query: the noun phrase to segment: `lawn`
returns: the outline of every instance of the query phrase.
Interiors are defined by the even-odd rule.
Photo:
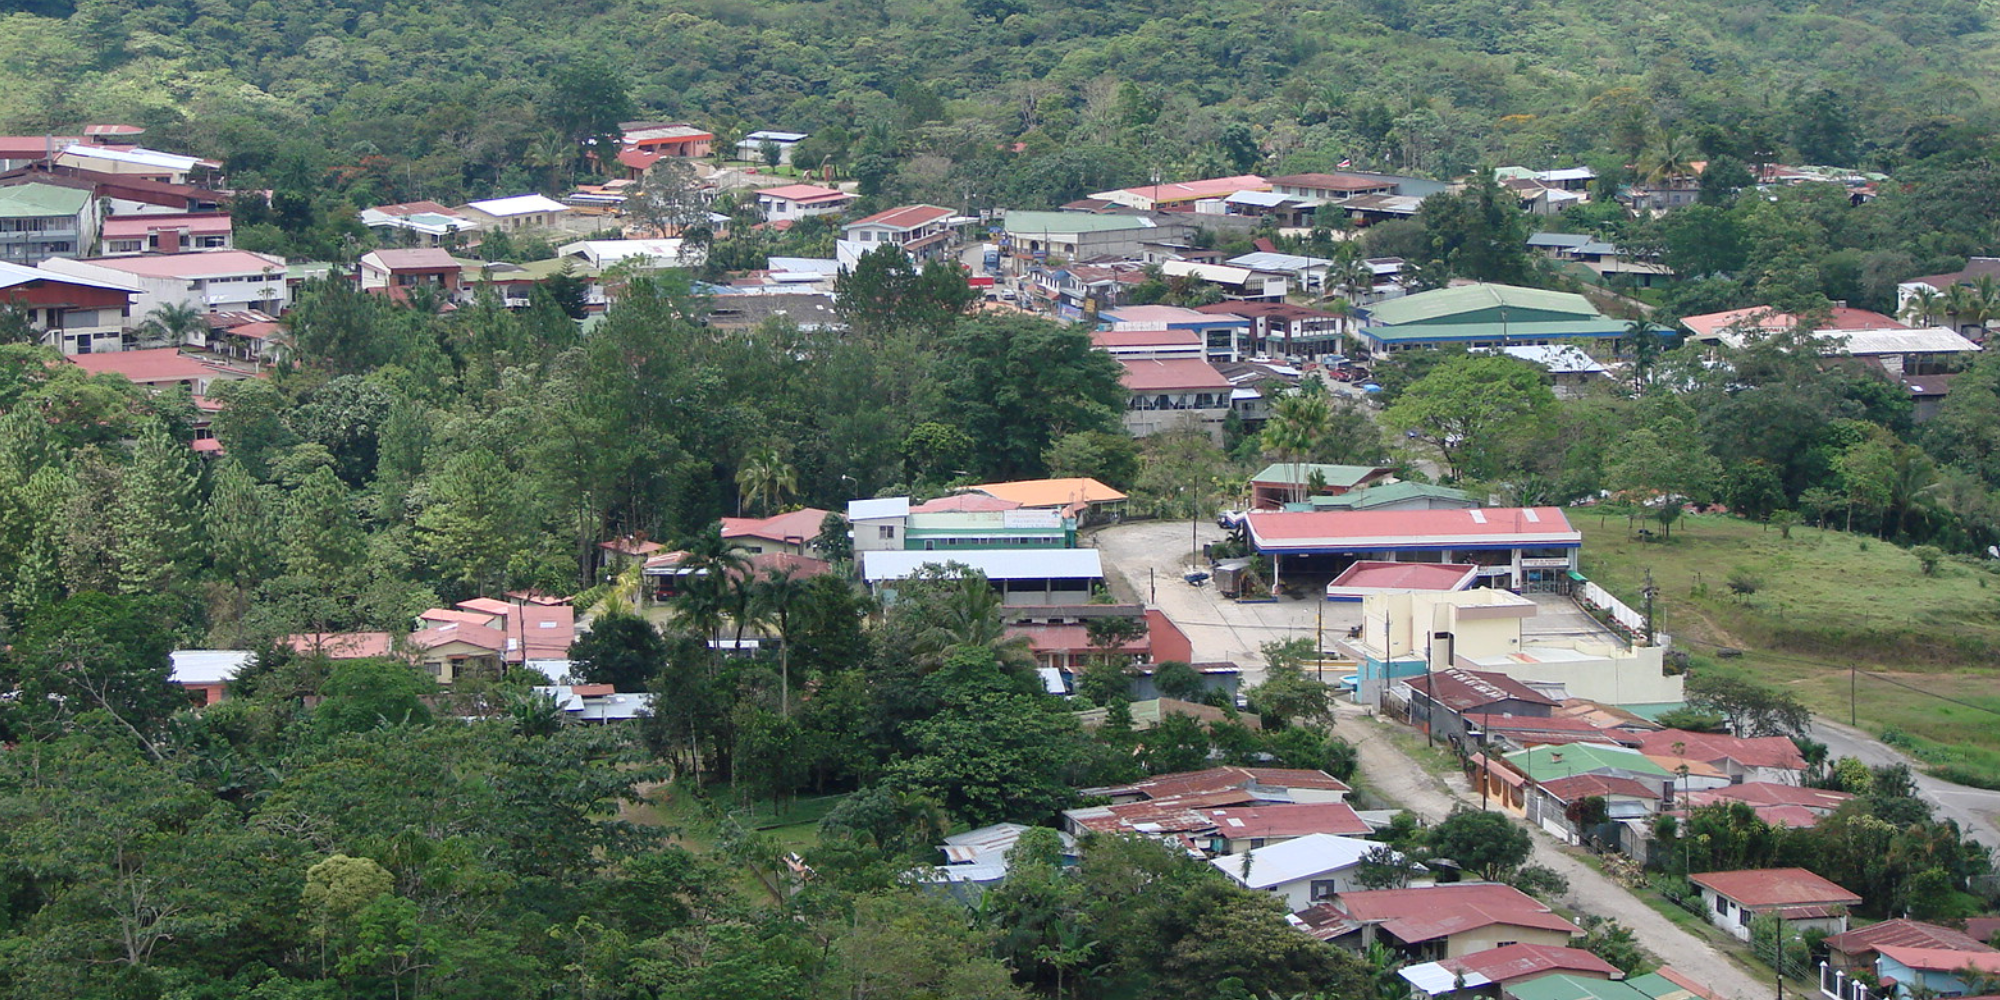
[[[1944,698],[2000,711],[2000,577],[1974,566],[1948,560],[1927,577],[1910,551],[1866,536],[1795,526],[1790,539],[1757,523],[1721,516],[1683,517],[1667,541],[1642,540],[1631,533],[1624,518],[1572,510],[1572,521],[1584,533],[1583,572],[1637,608],[1646,570],[1650,569],[1657,592],[1656,622],[1682,648],[1710,661],[1723,646],[1744,650],[1740,659],[1714,661],[1790,688],[1817,711],[1845,722],[1850,712],[1849,666],[1861,667],[1853,710],[1859,723],[1875,733],[1907,734],[1911,753],[1934,764],[1957,764],[2000,776],[2000,716]],[[1755,592],[1738,595],[1727,582],[1739,568],[1757,581]]]
[[[636,823],[665,827],[673,831],[673,839],[693,849],[708,851],[714,847],[723,818],[732,819],[745,829],[765,836],[786,850],[804,850],[818,843],[817,823],[843,799],[845,794],[800,797],[787,802],[780,812],[766,799],[745,804],[729,785],[710,786],[699,799],[683,784],[660,785],[646,792],[646,803],[626,806],[622,817]]]

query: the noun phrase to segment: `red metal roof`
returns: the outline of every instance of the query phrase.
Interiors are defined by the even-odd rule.
[[[411,634],[408,640],[412,647],[427,650],[454,642],[463,642],[497,654],[505,648],[507,638],[499,629],[471,624],[449,623],[433,628],[422,629]]]
[[[1431,563],[1406,563],[1371,561],[1356,561],[1331,582],[1333,587],[1447,591],[1456,589],[1475,572],[1475,567],[1467,564]]]
[[[818,536],[828,511],[809,507],[765,518],[737,518],[725,517],[721,519],[721,535],[725,538],[754,538],[778,541],[809,542]]]
[[[1577,972],[1613,977],[1625,973],[1593,953],[1581,949],[1568,947],[1515,943],[1464,955],[1457,959],[1445,959],[1441,964],[1451,970],[1478,974],[1495,983],[1505,983],[1533,975],[1561,972]]]
[[[1559,703],[1516,679],[1502,673],[1474,671],[1454,667],[1413,677],[1406,682],[1414,689],[1428,694],[1436,701],[1454,711],[1466,711],[1508,700],[1553,707]]]
[[[1640,734],[1641,751],[1650,755],[1671,756],[1712,763],[1731,760],[1745,767],[1803,770],[1805,762],[1796,744],[1787,737],[1743,738],[1719,734],[1670,729]]]
[[[1946,948],[1925,948],[1889,945],[1877,947],[1878,953],[1915,970],[1949,972],[1970,968],[1984,973],[2000,974],[2000,951],[1971,952]]]
[[[1771,782],[1746,782],[1726,787],[1691,791],[1686,798],[1693,807],[1728,802],[1743,802],[1756,806],[1797,806],[1824,813],[1833,811],[1854,797],[1848,792],[1803,787]]]
[[[386,632],[355,632],[351,633],[304,633],[287,636],[283,642],[298,653],[323,655],[334,660],[388,657],[392,655],[393,643],[391,635]]]
[[[458,623],[487,626],[495,624],[496,613],[443,608],[434,608],[425,611],[418,616],[420,620],[444,623]]]
[[[436,214],[456,217],[454,210],[435,201],[421,200],[412,202],[380,206],[376,206],[371,210],[387,215],[400,217],[421,214]]]
[[[1824,942],[1828,948],[1852,955],[1872,951],[1882,946],[1894,946],[1950,950],[1962,952],[1994,952],[1993,948],[1963,931],[1912,919],[1897,918],[1827,937]]]
[[[1288,838],[1318,833],[1346,836],[1364,836],[1372,830],[1352,807],[1344,803],[1279,803],[1209,809],[1204,812],[1215,825],[1216,833],[1229,839]]]
[[[93,374],[120,374],[135,383],[146,384],[213,379],[226,373],[174,348],[153,349],[66,356],[65,360]]]
[[[1770,869],[1699,873],[1690,877],[1692,881],[1752,910],[1820,904],[1851,904],[1860,902],[1861,898],[1838,885],[1803,868]]]
[[[85,259],[81,262],[105,268],[148,277],[191,278],[265,273],[285,274],[287,265],[283,259],[241,250],[213,250],[170,254]]]
[[[1330,173],[1306,173],[1269,178],[1272,187],[1285,186],[1334,191],[1368,191],[1395,186],[1393,182],[1378,178],[1364,177],[1352,174]]]
[[[975,493],[962,493],[933,499],[910,507],[910,513],[969,512],[994,512],[1019,509],[1022,505],[1018,502]]]
[[[1306,512],[1252,512],[1245,518],[1257,543],[1283,546],[1350,545],[1363,547],[1462,542],[1469,545],[1488,544],[1501,540],[1577,545],[1582,535],[1573,529],[1560,507],[1429,510],[1324,511]]]
[[[108,239],[144,237],[155,232],[184,229],[191,235],[224,235],[232,232],[231,217],[225,213],[178,213],[174,214],[115,216],[104,220],[101,229],[101,236]]]
[[[1553,913],[1550,908],[1510,886],[1496,883],[1460,883],[1417,888],[1359,891],[1340,894],[1334,902],[1352,921],[1372,923],[1406,944],[1414,944],[1497,924],[1582,934],[1581,928]]]
[[[1542,782],[1540,787],[1560,801],[1568,803],[1591,797],[1609,797],[1614,796],[1658,801],[1663,798],[1664,786],[1652,786],[1636,779],[1595,774],[1583,774]]]
[[[1101,648],[1091,643],[1087,627],[1081,624],[1073,625],[1030,624],[1008,626],[1005,631],[1010,636],[1026,637],[1031,653],[1071,653],[1075,654],[1101,652]],[[1118,653],[1143,656],[1149,652],[1148,636],[1142,636],[1115,647]]]
[[[1204,342],[1199,331],[1184,329],[1158,329],[1154,330],[1128,330],[1096,331],[1091,334],[1093,346],[1100,349],[1119,347],[1183,346],[1199,346]]]
[[[1134,392],[1150,392],[1183,390],[1200,391],[1225,391],[1232,388],[1232,383],[1208,362],[1197,358],[1176,358],[1172,359],[1119,359],[1126,370],[1120,381],[1127,390]]]
[[[879,212],[847,224],[847,228],[865,225],[882,226],[903,231],[908,231],[947,218],[952,214],[950,209],[926,205],[915,205],[895,208]]]

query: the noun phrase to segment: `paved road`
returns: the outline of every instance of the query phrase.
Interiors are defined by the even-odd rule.
[[[1555,870],[1568,880],[1570,890],[1559,902],[1576,911],[1614,918],[1633,930],[1637,942],[1664,963],[1712,988],[1717,995],[1732,1000],[1766,1000],[1773,994],[1773,984],[1754,977],[1713,944],[1694,935],[1637,900],[1628,890],[1579,859],[1572,851],[1537,829],[1530,828],[1534,844],[1534,862]],[[1457,806],[1478,807],[1478,800],[1464,779],[1455,775],[1445,781],[1426,771],[1385,737],[1384,729],[1393,724],[1365,718],[1357,708],[1344,706],[1336,729],[1358,747],[1363,778],[1373,791],[1433,823],[1445,817]]]
[[[1924,774],[1920,763],[1912,761],[1898,751],[1881,743],[1859,730],[1823,717],[1815,717],[1812,736],[1828,745],[1831,758],[1852,756],[1872,766],[1905,763],[1911,765],[1919,795],[1935,807],[1939,817],[1952,819],[1970,836],[1991,847],[2000,848],[2000,792],[1953,784]]]

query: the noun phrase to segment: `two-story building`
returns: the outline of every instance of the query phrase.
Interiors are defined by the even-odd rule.
[[[441,247],[418,249],[387,249],[371,251],[359,258],[358,280],[361,290],[402,300],[418,287],[434,289],[448,300],[456,297],[460,290],[464,265]]]
[[[1223,363],[1241,360],[1250,350],[1251,321],[1232,312],[1209,312],[1164,305],[1138,305],[1103,311],[1099,317],[1102,328],[1117,332],[1157,331],[1191,331],[1199,336],[1204,346],[1203,356],[1210,362]]]
[[[1124,371],[1120,382],[1130,395],[1122,420],[1125,429],[1136,438],[1183,428],[1198,429],[1220,442],[1223,424],[1231,408],[1234,385],[1209,362],[1198,358],[1157,359],[1119,359]]]
[[[282,257],[241,250],[220,250],[166,254],[78,259],[51,259],[43,269],[66,275],[135,288],[138,293],[131,306],[134,315],[142,317],[163,305],[183,305],[204,312],[252,309],[276,316],[290,306],[291,292],[287,280],[287,264]]]
[[[715,136],[711,132],[685,123],[634,121],[621,123],[623,146],[627,149],[655,157],[668,157],[689,159],[706,157],[711,154]]]
[[[22,309],[29,326],[40,335],[44,344],[58,349],[65,355],[93,354],[123,350],[123,330],[131,321],[131,303],[138,291],[118,283],[81,278],[0,261],[0,302]]]
[[[1001,220],[1000,247],[1020,270],[1034,264],[1074,264],[1089,261],[1141,258],[1147,245],[1184,239],[1192,233],[1193,226],[1173,218],[1131,214],[1098,214],[1071,212],[1012,210]]]
[[[526,194],[510,197],[469,202],[454,213],[470,220],[485,229],[510,232],[552,228],[572,213],[572,209],[563,203],[539,194]]]
[[[841,266],[853,268],[861,256],[885,245],[894,245],[914,260],[925,261],[943,256],[954,244],[956,233],[951,224],[954,215],[950,209],[929,205],[909,205],[882,211],[845,224],[836,250]]]
[[[791,165],[798,144],[809,138],[809,133],[774,130],[757,130],[746,134],[736,145],[735,152],[737,160],[759,163],[767,162],[766,149],[776,149],[779,165]]]
[[[107,256],[152,253],[175,253],[187,250],[219,250],[233,248],[233,222],[227,212],[117,215],[104,219],[100,227],[101,250]]]
[[[88,190],[43,183],[26,183],[0,188],[0,262],[33,267],[54,257],[76,257],[85,254],[96,237],[98,221],[98,207]]]
[[[789,222],[813,216],[838,214],[858,196],[837,189],[808,184],[793,184],[757,190],[755,197],[756,207],[767,223]]]

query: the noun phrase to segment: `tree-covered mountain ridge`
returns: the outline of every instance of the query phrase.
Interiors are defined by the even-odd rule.
[[[1741,136],[1782,156],[1802,120],[1833,106],[1857,162],[1891,168],[1914,124],[1939,117],[1985,123],[1984,91],[1998,73],[1988,15],[1975,0],[1831,2],[1412,0],[1053,3],[1048,0],[744,0],[543,2],[466,0],[394,5],[386,0],[87,0],[74,4],[37,0],[0,20],[0,129],[25,133],[96,120],[137,121],[169,140],[255,170],[271,134],[312,136],[338,157],[377,155],[474,192],[522,186],[536,160],[552,75],[582,61],[623,79],[639,111],[725,130],[765,127],[863,132],[893,128],[896,154],[922,150],[959,163],[964,145],[1020,141],[1026,154],[1104,146],[1125,152],[1111,177],[1227,168],[1228,129],[1247,127],[1267,169],[1325,169],[1338,162],[1443,175],[1483,162],[1551,163],[1644,144],[1660,132]]]

